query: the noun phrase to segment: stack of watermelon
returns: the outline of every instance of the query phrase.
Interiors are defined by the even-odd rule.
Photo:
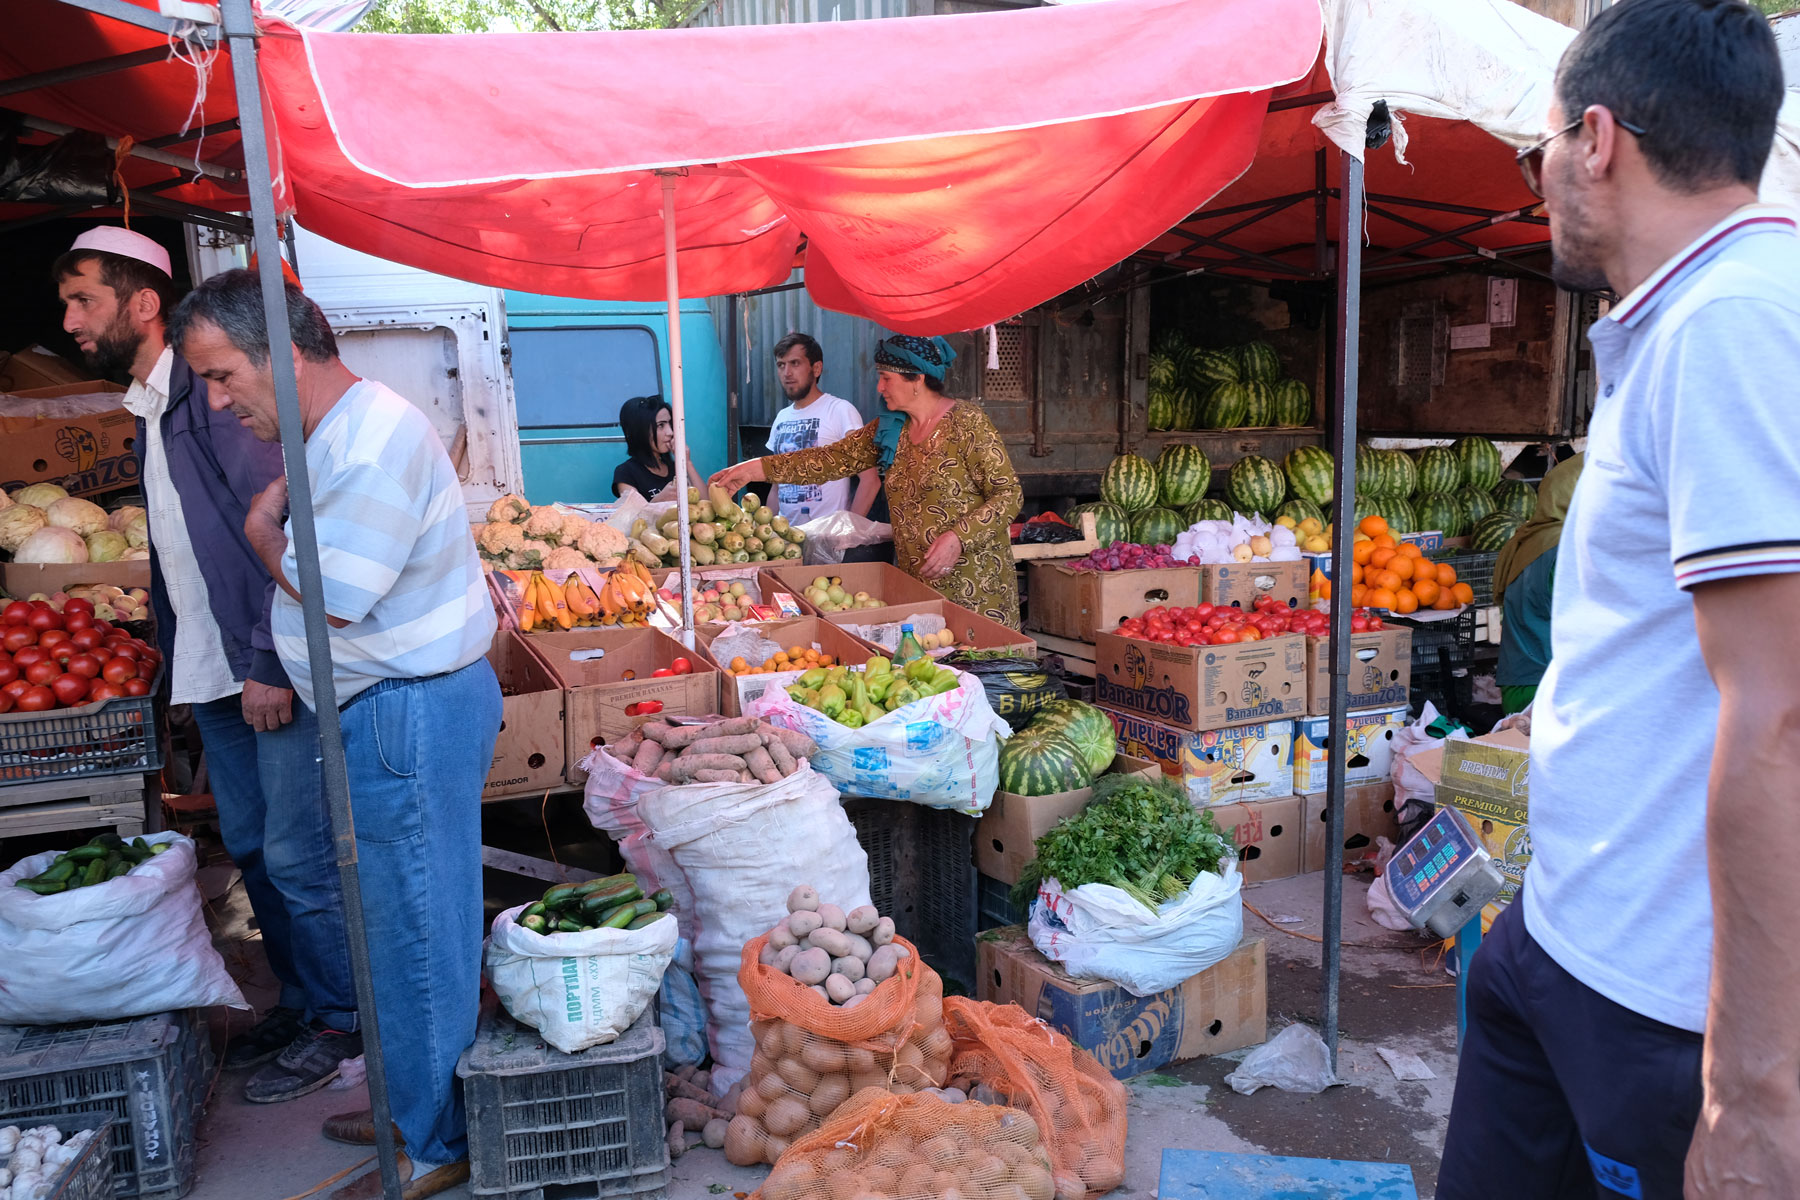
[[[1310,388],[1298,379],[1282,377],[1281,365],[1273,348],[1260,341],[1223,349],[1196,349],[1181,332],[1169,331],[1157,338],[1149,361],[1148,428],[1152,431],[1189,430],[1219,430],[1255,427],[1305,427],[1312,423],[1313,401]]]
[[[1501,482],[1503,465],[1498,447],[1488,438],[1467,435],[1448,447],[1434,446],[1413,453],[1362,445],[1357,450],[1357,518],[1379,513],[1397,533],[1436,529],[1449,537],[1462,536],[1498,509],[1502,495],[1515,510],[1524,503],[1519,489],[1530,487],[1517,481]]]
[[[1110,767],[1116,754],[1116,736],[1112,720],[1097,706],[1074,700],[1054,700],[1041,707],[1025,727],[1001,744],[999,760],[999,790],[1023,796],[1047,795],[1085,788]]]

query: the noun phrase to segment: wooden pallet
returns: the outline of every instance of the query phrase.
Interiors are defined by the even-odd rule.
[[[1059,657],[1062,661],[1064,673],[1091,680],[1095,677],[1096,648],[1094,644],[1037,632],[1030,634],[1041,650]]]
[[[141,787],[135,791],[0,809],[0,839],[54,832],[81,830],[110,826],[122,837],[134,837],[145,832],[145,803]]]

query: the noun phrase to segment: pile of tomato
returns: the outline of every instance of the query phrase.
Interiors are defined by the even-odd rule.
[[[163,657],[157,649],[123,629],[94,618],[91,602],[70,598],[59,613],[45,601],[13,601],[0,610],[0,711],[40,712],[122,698],[149,696]]]
[[[1250,610],[1229,606],[1207,604],[1175,608],[1159,606],[1147,610],[1142,616],[1125,620],[1114,632],[1121,636],[1182,646],[1219,645],[1260,640],[1289,633],[1321,637],[1329,636],[1329,614],[1315,609],[1293,609],[1271,596],[1258,597]],[[1350,616],[1353,633],[1383,629],[1382,618],[1366,609],[1357,609]]]

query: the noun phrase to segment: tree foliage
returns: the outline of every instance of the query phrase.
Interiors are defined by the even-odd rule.
[[[459,33],[505,31],[535,32],[666,28],[678,26],[704,5],[706,0],[381,0],[357,26],[358,31],[385,33]]]

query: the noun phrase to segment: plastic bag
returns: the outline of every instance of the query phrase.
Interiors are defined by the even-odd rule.
[[[498,914],[483,952],[486,974],[503,1006],[517,1021],[538,1031],[548,1044],[570,1055],[614,1040],[642,1014],[661,985],[679,936],[676,920],[657,920],[639,930],[610,929],[540,934],[516,924],[525,905]]]
[[[1410,921],[1393,900],[1387,877],[1384,873],[1373,880],[1366,894],[1366,904],[1370,919],[1383,928],[1396,931],[1407,931],[1413,928]]]
[[[939,1200],[1001,1196],[1048,1200],[1054,1191],[1052,1167],[1035,1120],[1015,1108],[971,1102],[952,1104],[930,1093],[896,1096],[876,1088],[858,1093],[816,1132],[794,1143],[751,1200],[853,1200],[860,1197],[887,1197],[893,1200]]]
[[[846,552],[852,549],[892,541],[893,531],[891,524],[876,522],[847,511],[840,510],[823,516],[797,527],[807,536],[803,546],[803,561],[807,566],[843,563]]]
[[[117,158],[102,135],[78,129],[46,145],[23,145],[20,136],[23,131],[18,118],[9,114],[8,126],[0,138],[0,201],[64,205],[97,206],[119,203],[113,180]]]
[[[726,1139],[726,1158],[736,1165],[774,1164],[793,1142],[813,1132],[853,1095],[871,1087],[899,1094],[943,1086],[952,1054],[952,1042],[944,1027],[941,977],[920,959],[915,946],[898,937],[892,942],[908,951],[895,972],[855,1007],[836,1007],[790,976],[759,960],[769,940],[765,934],[743,947],[739,979],[750,1005],[751,1029],[758,1047]]]
[[[998,781],[999,742],[1012,731],[994,712],[980,682],[961,671],[958,689],[912,702],[861,728],[850,728],[819,712],[796,703],[783,688],[772,688],[747,706],[747,714],[809,735],[820,748],[811,765],[846,794],[877,799],[903,800],[978,816],[990,806]]]
[[[58,853],[50,851],[28,856],[0,874],[0,944],[7,968],[0,980],[0,1024],[50,1025],[82,1020],[112,1020],[185,1008],[219,1005],[249,1009],[215,947],[203,917],[201,896],[194,882],[197,863],[194,842],[178,833],[145,834],[146,844],[168,844],[170,849],[137,865],[122,877],[89,887],[42,897],[15,885],[17,880],[36,876],[51,867]]]
[[[648,779],[600,750],[586,760],[590,771],[585,809],[593,822],[634,828],[621,848],[638,877],[633,854],[658,867],[651,875],[673,893],[683,932],[693,944],[695,981],[706,1005],[708,1042],[715,1063],[710,1079],[715,1095],[722,1095],[749,1071],[754,1045],[749,1026],[749,1006],[738,980],[742,947],[786,915],[786,899],[796,880],[805,878],[849,908],[870,903],[868,861],[832,785],[808,766],[776,784],[697,784],[670,786]],[[630,798],[610,798],[616,789]]]
[[[682,936],[691,943],[693,937],[692,916],[695,910],[694,898],[687,881],[666,849],[656,844],[637,810],[640,797],[666,784],[637,772],[602,748],[595,748],[581,764],[588,773],[584,789],[583,810],[595,828],[607,834],[617,845],[629,871],[636,876],[647,895],[666,888],[676,897],[673,907]]]
[[[1060,963],[1072,977],[1112,981],[1138,997],[1152,996],[1175,987],[1228,957],[1243,939],[1242,882],[1236,858],[1226,859],[1219,874],[1202,872],[1183,895],[1162,904],[1155,914],[1117,886],[1086,884],[1064,893],[1055,880],[1045,880],[1032,907],[1027,930],[1032,942],[1047,958]]]
[[[706,1033],[706,1010],[693,975],[693,951],[691,943],[684,937],[677,940],[672,962],[664,974],[659,997],[658,1023],[665,1034],[665,1063],[670,1066],[700,1066],[709,1054]]]
[[[997,1101],[1025,1112],[1038,1123],[1055,1172],[1055,1194],[1067,1200],[1105,1193],[1124,1184],[1128,1097],[1125,1087],[1083,1049],[1012,1004],[998,1005],[953,996],[944,1001],[945,1024],[955,1048],[948,1084],[984,1100],[977,1088],[994,1094]]]
[[[1396,815],[1404,835],[1408,835],[1435,811],[1435,785],[1411,764],[1412,755],[1439,745],[1445,740],[1467,740],[1468,733],[1454,724],[1446,725],[1432,703],[1427,700],[1418,719],[1397,731],[1394,736],[1390,774],[1394,785]]]
[[[1309,1026],[1294,1023],[1283,1030],[1271,1040],[1251,1051],[1236,1070],[1226,1075],[1225,1080],[1238,1094],[1249,1095],[1265,1086],[1274,1086],[1283,1091],[1304,1094],[1317,1094],[1330,1087],[1343,1084],[1331,1068],[1329,1051],[1319,1034]]]
[[[959,651],[941,660],[946,664],[973,675],[981,681],[991,707],[1016,732],[1030,722],[1042,706],[1050,701],[1066,698],[1066,692],[1060,680],[1048,671],[1041,658],[1015,655],[981,657],[981,652]]]

